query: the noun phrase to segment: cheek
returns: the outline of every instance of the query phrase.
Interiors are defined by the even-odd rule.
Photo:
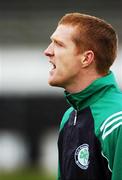
[[[56,64],[57,66],[57,70],[66,71],[64,72],[74,71],[79,69],[81,65],[79,58],[79,57],[70,51],[61,51],[57,53],[55,57],[56,57],[56,62],[57,60]]]
[[[59,69],[57,69],[58,75],[60,75],[61,79],[62,78],[66,77],[65,78],[71,77],[77,74],[78,74],[80,69],[78,64],[70,62],[66,62],[68,63],[64,63],[59,66]]]

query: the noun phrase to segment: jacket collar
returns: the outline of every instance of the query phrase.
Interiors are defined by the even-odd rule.
[[[75,108],[75,109],[79,111],[79,110],[83,109],[88,106],[89,106],[96,101],[101,97],[102,97],[104,93],[105,93],[107,89],[112,88],[117,88],[118,90],[118,87],[113,74],[110,70],[109,74],[103,77],[99,78],[94,81],[87,87],[82,91],[77,93],[72,93],[72,94],[66,91],[64,93],[67,100],[69,104]]]

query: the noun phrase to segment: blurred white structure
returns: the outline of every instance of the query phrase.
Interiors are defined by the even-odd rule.
[[[40,148],[41,148],[40,152],[42,152],[40,156],[40,160],[39,160],[40,165],[45,171],[50,173],[51,174],[57,175],[58,159],[57,141],[58,137],[58,133],[57,129],[52,129],[54,130],[50,130],[44,134],[43,139],[43,140],[40,144]]]
[[[43,52],[46,47],[36,47],[30,46],[32,47],[16,46],[10,47],[4,46],[6,47],[0,47],[0,94],[9,95],[13,94],[16,95],[26,95],[45,94],[45,93],[58,95],[62,94],[63,89],[59,88],[53,88],[49,86],[47,82],[48,80],[49,67],[48,58],[44,56]],[[113,72],[114,71],[120,86],[121,86],[122,89],[122,69],[121,71],[122,64],[122,60],[121,62],[122,56],[122,47],[120,47],[117,59],[112,68]]]
[[[16,133],[5,131],[1,131],[0,134],[0,171],[11,171],[19,168],[23,168],[27,165],[28,157],[27,151],[27,147],[25,143],[23,138],[19,135]]]
[[[59,94],[61,89],[57,88],[53,89],[48,85],[47,80],[48,80],[49,66],[48,59],[44,56],[43,52],[43,48],[39,47],[26,47],[22,46],[22,47],[18,46],[20,47],[13,46],[15,47],[0,47],[0,93],[6,95],[12,95],[10,94],[18,95],[41,94],[46,93],[50,93],[50,92]]]

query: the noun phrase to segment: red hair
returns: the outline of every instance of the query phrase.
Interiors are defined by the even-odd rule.
[[[96,68],[99,74],[100,73],[106,73],[108,72],[110,67],[113,63],[116,57],[117,51],[117,35],[114,29],[110,24],[103,20],[94,16],[86,15],[88,14],[73,13],[69,13],[62,17],[58,24],[59,25],[61,24],[66,25],[70,25],[76,28],[73,39],[76,44],[76,45],[80,51],[91,50],[94,52],[95,56]]]

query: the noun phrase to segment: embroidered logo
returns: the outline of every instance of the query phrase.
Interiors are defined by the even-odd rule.
[[[86,169],[88,168],[89,162],[89,145],[87,144],[83,144],[81,145],[76,149],[74,157],[75,157],[75,162],[80,168],[85,170]]]

